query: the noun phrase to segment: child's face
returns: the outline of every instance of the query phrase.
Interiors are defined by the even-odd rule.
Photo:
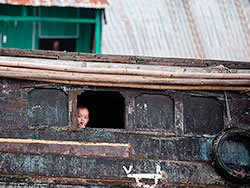
[[[89,113],[88,109],[84,108],[79,108],[78,111],[78,126],[81,128],[86,128],[86,126],[89,120]]]

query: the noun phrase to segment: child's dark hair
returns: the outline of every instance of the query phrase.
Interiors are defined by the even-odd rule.
[[[82,105],[78,105],[77,109],[88,109],[86,106]]]

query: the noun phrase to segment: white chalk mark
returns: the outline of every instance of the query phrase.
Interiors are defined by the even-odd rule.
[[[126,173],[128,178],[135,178],[136,184],[137,182],[137,186],[141,187],[154,188],[157,186],[159,179],[162,179],[162,174],[161,167],[158,165],[156,165],[156,172],[155,174],[147,173],[130,174],[130,173],[132,170],[133,166],[131,164],[129,167],[129,171],[124,165],[123,168],[124,169]],[[140,179],[154,179],[154,184],[152,185],[148,185],[140,182]]]
[[[161,168],[158,164],[156,167],[156,173],[158,174],[162,174]]]
[[[131,165],[130,165],[128,170],[124,165],[123,168],[125,170],[126,174],[129,174],[132,170],[133,166]]]

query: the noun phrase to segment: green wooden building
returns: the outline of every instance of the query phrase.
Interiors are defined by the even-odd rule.
[[[30,0],[24,0],[18,1],[14,0],[10,1],[4,0],[0,0],[0,47],[28,49],[38,49],[67,51],[92,53],[101,53],[101,29],[102,13],[104,9],[109,6],[109,2],[101,0],[86,0],[88,1],[74,0],[55,1],[49,0],[38,1]]]

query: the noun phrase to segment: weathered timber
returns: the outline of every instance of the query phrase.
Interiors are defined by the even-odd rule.
[[[71,61],[62,60],[60,59],[56,60],[40,59],[42,58],[15,57],[13,60],[8,57],[0,57],[0,75],[4,77],[31,80],[52,82],[82,85],[116,87],[140,88],[155,89],[169,89],[192,90],[242,90],[249,91],[250,78],[248,69],[234,69],[232,70],[222,65],[215,66],[204,68],[199,66],[195,67],[191,66],[179,66],[172,67],[168,65],[142,65],[130,66],[118,63],[111,63],[112,67],[106,61],[104,64],[100,61],[98,65],[93,62]]]
[[[15,61],[8,61],[4,60],[4,61],[0,60],[0,65],[5,67],[2,67],[2,70],[7,69],[8,69],[8,66],[11,67],[29,68],[34,69],[38,69],[58,71],[62,71],[80,73],[88,73],[109,74],[113,74],[120,75],[118,74],[127,75],[132,75],[149,76],[169,78],[195,78],[199,79],[203,78],[210,79],[250,79],[250,74],[236,73],[229,74],[227,73],[204,73],[194,72],[190,73],[186,72],[178,73],[180,72],[175,72],[156,70],[150,70],[144,69],[146,70],[127,68],[124,69],[120,68],[110,68],[88,67],[84,66],[80,65],[76,66],[76,64],[70,66],[69,64],[67,65],[51,64],[55,62],[50,62],[50,64],[44,63],[46,62],[41,61],[41,63],[35,63]],[[26,61],[31,61],[28,59],[26,59]],[[216,69],[219,70],[219,68]],[[159,69],[161,68],[160,66]]]
[[[8,139],[0,138],[0,152],[17,153],[35,154],[44,155],[55,155],[68,156],[66,155],[73,156],[91,156],[102,157],[100,156],[107,157],[122,157],[126,158],[129,157],[130,144],[114,143],[102,143],[80,142],[64,141],[42,140],[20,139]]]
[[[40,58],[53,59],[64,60],[98,62],[118,63],[137,64],[158,65],[179,66],[202,67],[206,67],[223,65],[229,68],[235,68],[240,69],[238,68],[249,69],[250,67],[250,62],[223,61],[219,60],[195,59],[173,58],[147,57],[141,56],[110,55],[101,54],[91,54],[72,52],[49,51],[39,50],[26,50],[20,49],[0,48],[0,55],[2,56],[23,57]]]
[[[249,91],[249,86],[225,86],[221,85],[215,86],[209,86],[183,85],[168,85],[148,84],[136,84],[130,83],[132,84],[118,83],[113,83],[93,82],[89,82],[62,80],[47,79],[35,78],[23,78],[24,80],[28,80],[39,81],[55,83],[64,84],[76,85],[89,86],[96,86],[111,87],[128,88],[132,88],[139,89],[137,88],[144,89],[163,90],[209,90],[218,91],[222,90],[235,91]]]
[[[240,181],[234,181],[227,177],[222,178],[213,167],[210,159],[211,147],[217,134],[227,128],[232,127],[241,130],[250,130],[249,62],[229,62],[205,60],[174,59],[150,57],[116,56],[61,52],[8,49],[0,49],[0,69],[3,74],[0,80],[0,185],[31,187],[77,187],[81,188],[136,187],[140,186],[134,177],[143,177],[138,181],[152,187],[156,181],[147,177],[159,177],[156,187],[246,187],[250,185]],[[223,159],[225,164],[243,175],[248,175],[250,163],[249,152],[249,145],[240,134],[225,142],[221,148]],[[82,103],[89,105],[90,121],[86,129],[80,129],[77,125],[77,106]],[[94,126],[95,118],[99,119],[100,126]],[[121,117],[121,123],[113,122],[117,117]],[[106,121],[104,117],[108,116],[111,121]]]
[[[63,177],[88,179],[95,178],[99,178],[98,181],[108,179],[121,180],[119,181],[129,180],[124,172],[123,166],[129,167],[129,165],[133,165],[132,173],[137,172],[155,173],[155,166],[159,163],[166,176],[160,181],[165,182],[170,182],[174,178],[176,183],[186,182],[193,183],[197,183],[209,185],[215,185],[217,184],[226,185],[220,177],[215,173],[213,168],[208,164],[204,163],[175,161],[162,161],[158,162],[150,160],[134,159],[121,159],[99,158],[94,158],[90,157],[86,158],[65,156],[39,155],[15,154],[1,153],[0,158],[3,164],[0,170],[0,174],[13,174],[31,176],[35,173],[34,177],[38,176],[47,177]],[[198,177],[195,175],[202,171],[203,173]],[[89,182],[84,182],[85,186]],[[11,168],[7,167],[11,164]],[[175,174],[178,174],[177,178]]]
[[[232,86],[236,85],[245,86],[250,86],[250,79],[235,79],[231,80],[217,79],[187,79],[175,78],[177,79],[169,78],[143,77],[139,76],[115,75],[91,74],[67,73],[55,71],[54,72],[50,71],[31,70],[27,70],[21,69],[15,70],[15,68],[5,68],[6,71],[0,71],[0,76],[12,78],[24,79],[26,78],[30,79],[34,78],[39,79],[65,80],[73,81],[94,82],[123,83],[128,84],[126,83],[145,84],[160,84],[165,85],[163,84],[176,85],[209,85]]]
[[[76,73],[72,73],[56,71],[38,70],[22,68],[4,67],[0,67],[0,75],[6,77],[16,78],[23,79],[27,78],[32,79],[32,78],[41,79],[64,80],[76,81],[91,82],[99,82],[106,83],[104,82],[113,83],[120,83],[151,84],[160,84],[165,85],[163,84],[178,85],[209,85],[232,86],[236,85],[243,86],[250,86],[250,79],[231,79],[230,81],[222,79],[197,79],[167,78],[162,78],[142,76],[117,75],[92,74]]]

